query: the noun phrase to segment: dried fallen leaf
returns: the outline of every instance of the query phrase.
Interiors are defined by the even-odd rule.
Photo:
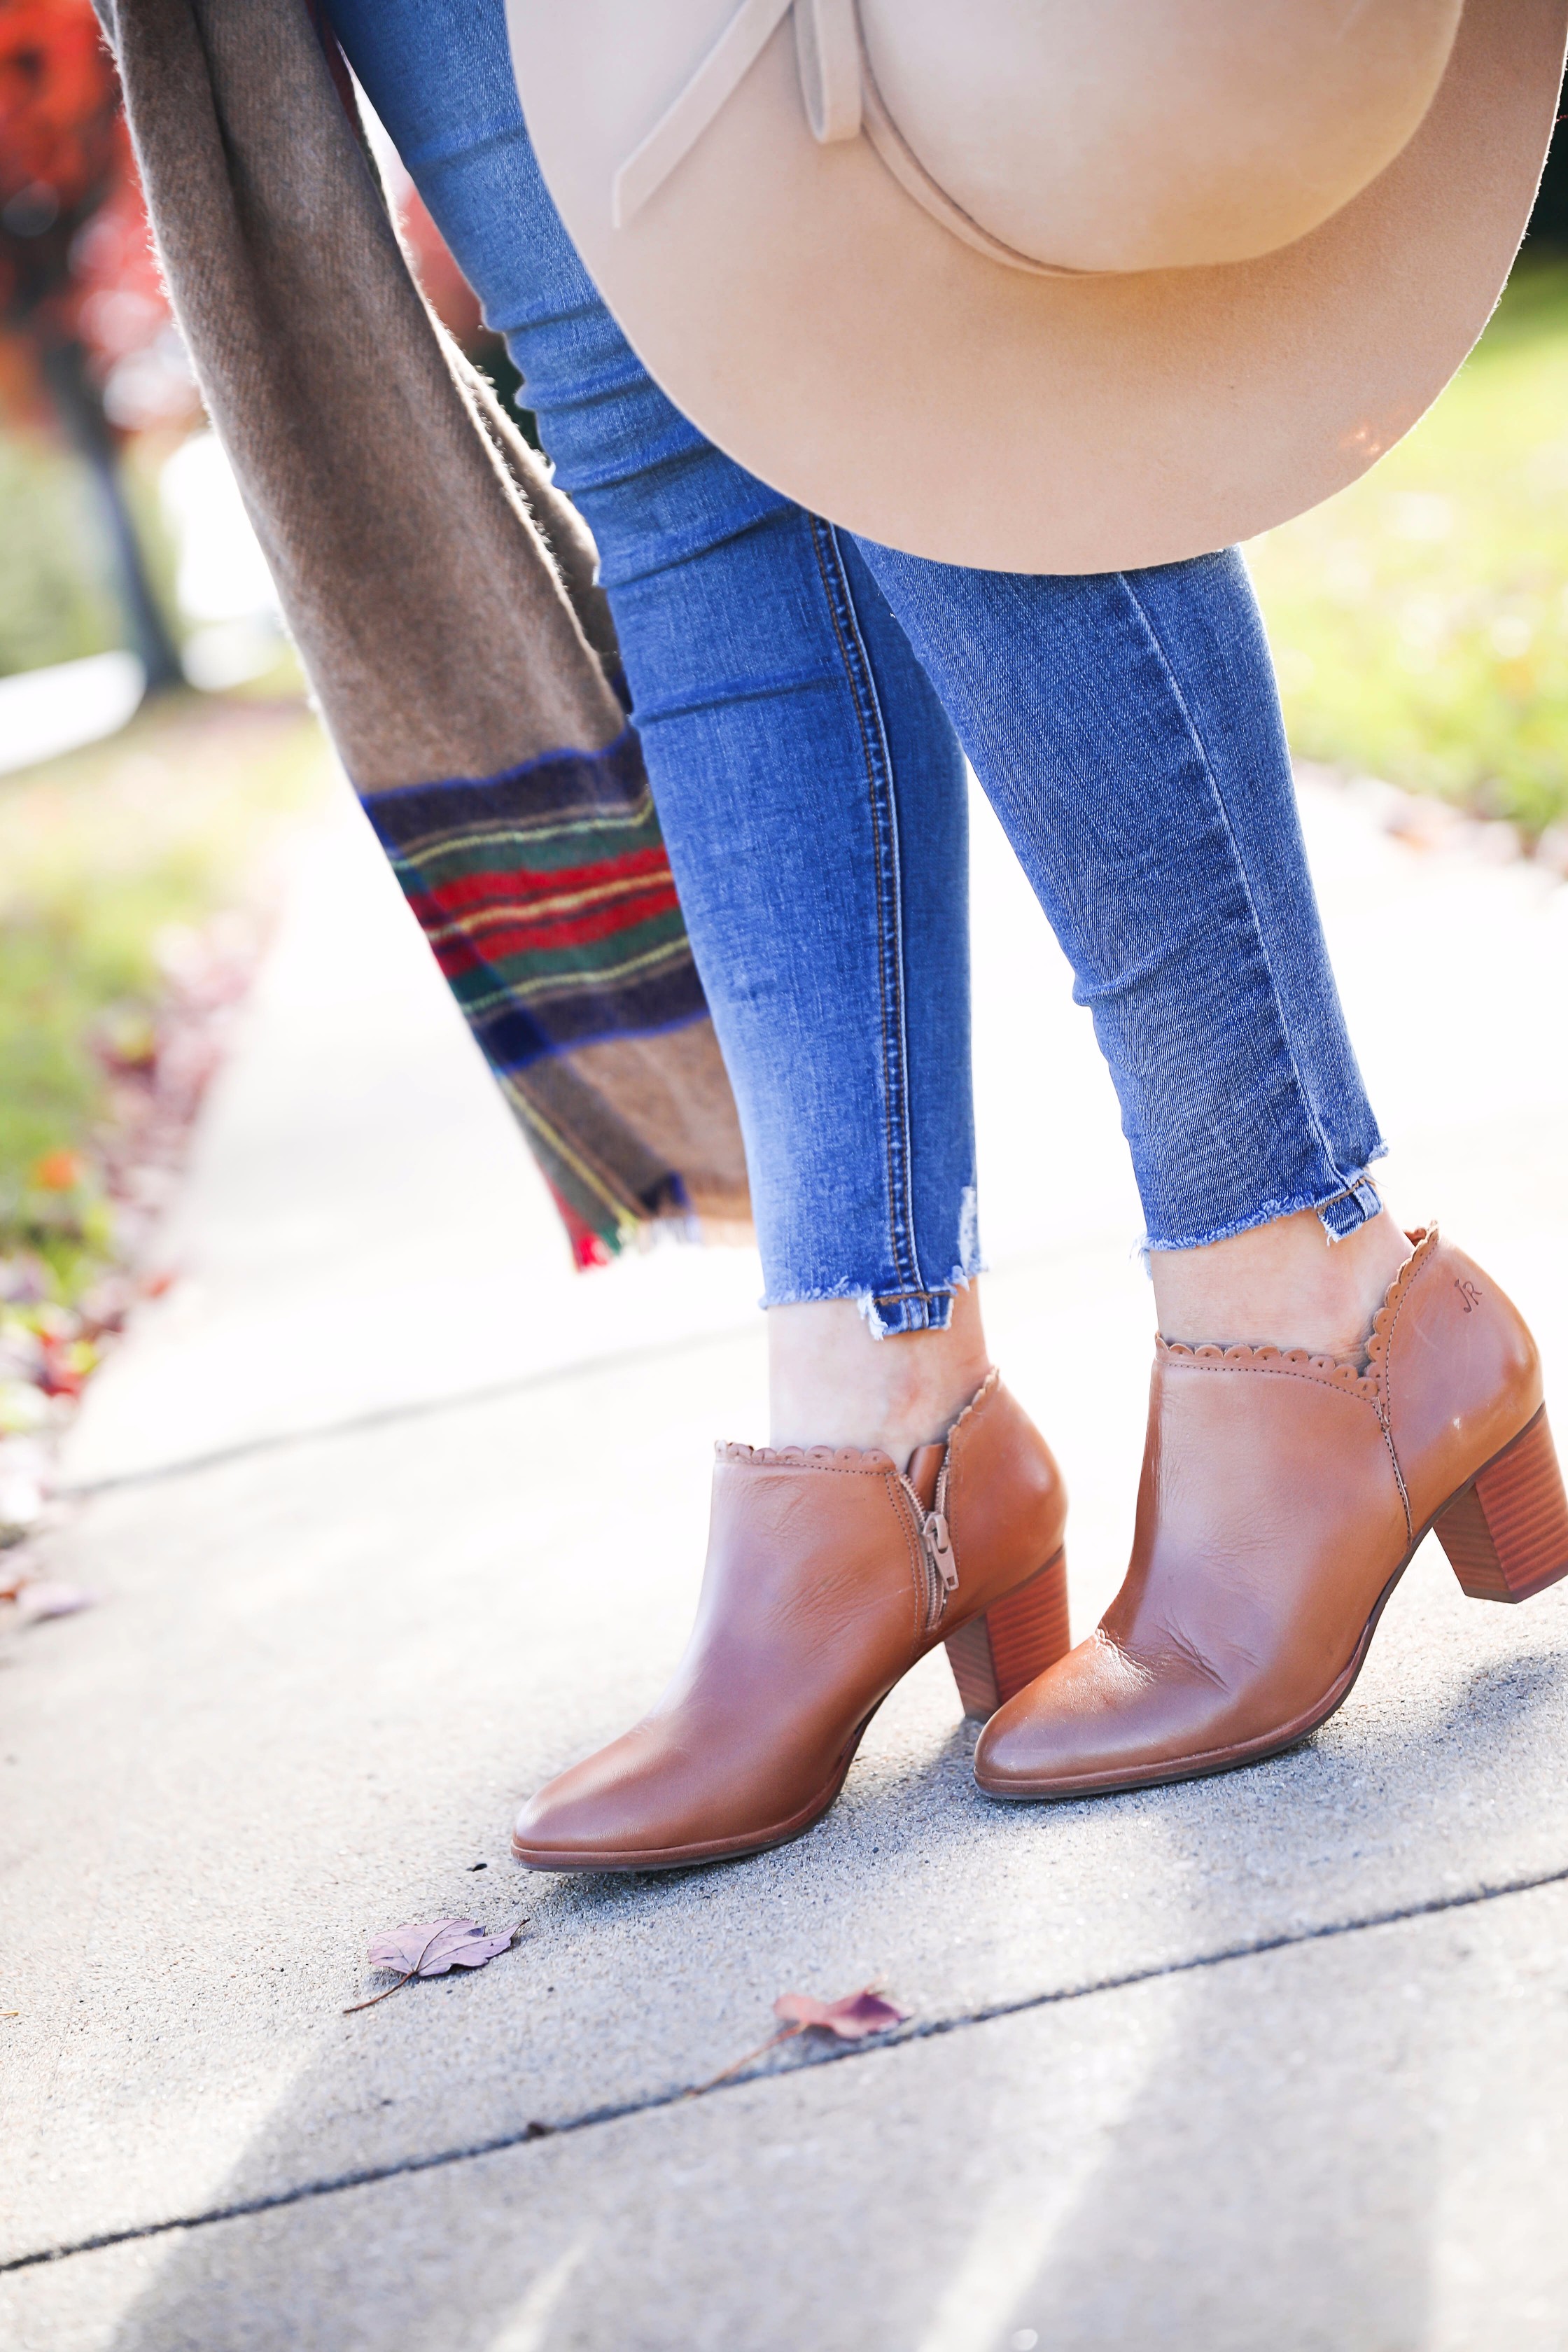
[[[784,1994],[773,2003],[774,2014],[794,2031],[820,2030],[842,2040],[853,2041],[883,2032],[906,2021],[907,2015],[871,1986],[828,2003],[800,1994]]]
[[[826,2002],[803,1994],[784,1994],[773,2002],[774,2014],[783,2021],[781,2031],[728,2067],[710,2081],[686,2093],[695,2096],[723,2083],[766,2053],[805,2032],[818,2031],[843,2041],[857,2041],[888,2032],[908,2017],[872,1985],[836,2000]]]
[[[521,1918],[513,1927],[499,1935],[489,1935],[478,1922],[464,1918],[444,1918],[430,1922],[405,1925],[373,1938],[367,1951],[371,1967],[400,1970],[396,1982],[371,1999],[344,2010],[345,2015],[374,2004],[416,1977],[437,1977],[457,1968],[478,1969],[512,1946],[525,1923]]]
[[[22,1581],[16,1593],[16,1605],[19,1622],[37,1622],[78,1612],[96,1605],[98,1596],[87,1589],[47,1579]]]

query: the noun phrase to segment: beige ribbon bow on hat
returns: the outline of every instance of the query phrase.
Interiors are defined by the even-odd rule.
[[[731,96],[787,14],[793,9],[800,83],[805,112],[815,139],[823,145],[854,139],[864,131],[882,163],[913,199],[951,233],[994,260],[1035,275],[1068,278],[1092,274],[1040,262],[994,237],[954,202],[925,169],[902,136],[880,97],[862,38],[856,0],[743,0],[721,36],[658,123],[617,171],[612,184],[612,224],[617,230],[628,226],[692,149]]]

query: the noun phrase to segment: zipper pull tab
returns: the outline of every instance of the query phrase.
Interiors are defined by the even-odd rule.
[[[924,1520],[922,1537],[932,1565],[941,1580],[944,1594],[951,1595],[958,1588],[959,1577],[946,1516],[939,1510],[933,1510]]]

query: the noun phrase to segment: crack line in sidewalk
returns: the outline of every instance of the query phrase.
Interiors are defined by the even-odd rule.
[[[388,1404],[332,1423],[263,1434],[175,1461],[60,1486],[55,1492],[60,1501],[81,1502],[110,1493],[157,1485],[277,1452],[365,1434],[410,1421],[458,1412],[585,1378],[602,1371],[614,1372],[699,1351],[745,1338],[749,1328],[738,1325],[727,1329],[698,1334],[675,1341],[661,1341],[517,1375],[474,1389]]]
[[[569,2137],[621,2120],[668,2110],[692,2100],[725,2095],[747,2084],[781,2080],[826,2065],[838,2064],[1013,2017],[1131,1989],[1159,1980],[1454,1911],[1568,1883],[1568,1866],[1376,1914],[1285,1933],[1079,1985],[997,2002],[948,2017],[911,2023],[907,2030],[832,2049],[770,2072],[743,2074],[696,2090],[671,2090],[592,2109],[552,2125],[532,2120],[520,2129],[475,2143],[361,2168],[198,2212],[130,2227],[0,2260],[0,2276],[129,2243],[266,2213],[392,2179],[473,2161],[541,2140]]]

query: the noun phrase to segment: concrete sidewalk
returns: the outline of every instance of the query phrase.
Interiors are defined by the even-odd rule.
[[[1514,1612],[1467,1604],[1433,1547],[1404,1581],[1351,1704],[1304,1748],[1233,1779],[1072,1807],[996,1809],[979,1800],[940,1653],[881,1710],[835,1813],[805,1842],[752,1863],[659,1880],[525,1880],[505,1859],[516,1798],[645,1705],[683,1641],[700,1565],[710,1440],[763,1432],[755,1259],[669,1250],[588,1280],[567,1274],[541,1190],[355,815],[346,809],[311,848],[242,1043],[211,1107],[170,1250],[184,1275],[94,1389],[69,1463],[82,1495],[50,1565],[105,1593],[101,1610],[32,1632],[3,1657],[8,1898],[5,2259],[65,2252],[0,2276],[0,2343],[61,2352],[435,2347],[442,2352],[963,2352],[1167,2345],[1184,2352],[1555,2352],[1568,2336],[1568,2261],[1554,2217],[1568,2104],[1568,1587]],[[1568,893],[1525,868],[1411,849],[1379,831],[1369,800],[1309,785],[1305,807],[1330,928],[1405,1213],[1443,1220],[1528,1307],[1562,1389],[1568,1377]],[[1061,963],[984,812],[975,842],[978,1070],[992,1343],[1068,1467],[1076,1625],[1088,1626],[1120,1578],[1131,1518],[1152,1318],[1112,1101]],[[843,1993],[880,1974],[912,2019],[901,2042],[826,2065],[796,2044],[759,2079],[681,2099],[767,2033],[778,1992]],[[529,1925],[516,1950],[475,1977],[413,1985],[359,2016],[370,1933],[444,1911]]]

